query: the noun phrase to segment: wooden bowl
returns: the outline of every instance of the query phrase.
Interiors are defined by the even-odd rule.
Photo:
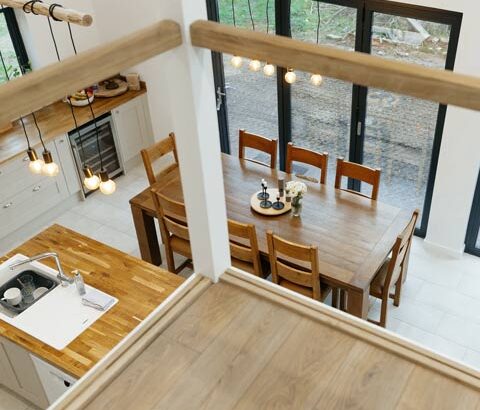
[[[268,216],[276,216],[284,214],[290,211],[292,207],[291,202],[285,202],[285,196],[281,197],[279,201],[285,205],[283,209],[277,210],[272,207],[268,208],[262,208],[260,205],[261,200],[257,198],[257,195],[263,191],[259,191],[252,195],[250,202],[251,208],[256,212],[263,215]],[[272,202],[276,202],[276,197],[279,189],[266,189],[270,196],[269,200]]]

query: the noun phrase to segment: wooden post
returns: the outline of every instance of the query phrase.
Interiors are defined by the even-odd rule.
[[[184,198],[186,207],[190,238],[193,256],[194,271],[215,281],[231,266],[222,168],[219,132],[217,119],[211,55],[210,51],[192,47],[189,40],[188,31],[191,21],[200,18],[206,18],[206,5],[204,1],[192,0],[169,0],[167,9],[176,15],[185,31],[185,41],[182,46],[172,51],[172,56],[166,61],[164,74],[169,80],[169,90],[168,97],[175,133]]]
[[[67,22],[83,26],[89,26],[92,24],[93,20],[92,16],[75,10],[61,7],[55,7],[52,13],[55,18]],[[38,2],[33,4],[28,4],[25,9],[29,12],[45,16],[50,16],[49,8],[50,4]],[[27,1],[21,0],[0,0],[0,5],[18,9],[23,9]]]

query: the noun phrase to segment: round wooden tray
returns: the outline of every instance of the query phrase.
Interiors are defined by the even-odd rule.
[[[263,215],[270,216],[276,216],[284,214],[291,210],[291,202],[285,202],[285,196],[280,198],[280,202],[284,203],[285,207],[280,210],[275,210],[273,207],[269,208],[262,208],[260,205],[261,200],[258,199],[257,196],[261,191],[259,191],[252,195],[250,202],[251,207],[254,211]],[[276,203],[276,197],[278,193],[278,189],[266,189],[270,196],[269,200]]]
[[[98,91],[95,92],[95,96],[101,98],[109,98],[117,96],[126,93],[128,90],[128,86],[126,82],[120,79],[114,79],[114,80],[119,86],[118,88],[110,90],[105,88],[105,82],[101,83],[98,88]]]

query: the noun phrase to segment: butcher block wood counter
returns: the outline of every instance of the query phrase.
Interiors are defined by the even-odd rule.
[[[36,112],[36,116],[38,124],[45,142],[55,138],[76,128],[75,126],[69,105],[61,101],[58,101]],[[0,164],[19,155],[25,155],[27,148],[27,144],[21,124],[18,119],[11,130],[0,134]],[[142,83],[142,89],[138,91],[128,91],[124,94],[116,97],[108,98],[95,98],[92,104],[95,115],[99,116],[111,111],[117,107],[141,95],[146,93],[146,88],[144,83]],[[40,144],[37,130],[34,124],[33,117],[29,114],[24,120],[29,138],[33,147],[38,148]],[[90,110],[88,106],[85,107],[74,107],[78,125],[80,126],[92,120]]]
[[[80,269],[86,283],[119,299],[118,303],[106,313],[62,351],[58,351],[10,325],[0,320],[0,335],[21,346],[47,362],[76,377],[80,378],[126,336],[185,280],[165,270],[145,262],[58,225],[53,225],[1,258],[0,263],[17,253],[30,256],[49,251],[58,252],[63,268],[67,274],[75,269]],[[41,263],[56,269],[53,260],[45,259]]]

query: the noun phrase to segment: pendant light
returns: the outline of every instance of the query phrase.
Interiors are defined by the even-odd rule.
[[[267,61],[264,67],[263,66],[263,71],[266,76],[273,76],[275,73],[275,67]],[[266,5],[266,33],[269,34],[269,0],[267,0]]]
[[[29,138],[26,129],[23,117],[20,117],[20,119],[24,133],[27,143],[27,153],[29,160],[29,170],[34,174],[42,174],[42,168],[44,164],[43,160],[38,158],[36,151],[31,147]],[[10,77],[4,60],[3,55],[0,50],[0,58],[2,65],[7,81],[10,81]]]
[[[41,131],[38,125],[37,119],[35,114],[33,111],[32,115],[36,129],[37,129],[38,135],[43,148],[43,152],[42,155],[43,159],[43,163],[41,169],[41,173],[46,176],[53,177],[57,176],[59,173],[59,166],[54,162],[53,157],[50,151],[46,147],[42,135]]]
[[[319,35],[321,19],[320,12],[320,3],[321,2],[317,1],[317,21],[316,42],[317,46],[319,42]],[[310,82],[315,86],[319,86],[323,83],[323,79],[321,75],[319,74],[312,74],[310,78]]]
[[[286,82],[289,84],[292,84],[296,82],[296,75],[293,69],[291,68],[287,68],[287,72],[284,77]]]
[[[233,57],[232,55],[231,62],[230,60],[232,66],[237,69],[241,67],[243,63],[242,57],[235,55]],[[232,14],[232,18],[234,27],[236,27],[235,7],[234,0],[231,1]]]

